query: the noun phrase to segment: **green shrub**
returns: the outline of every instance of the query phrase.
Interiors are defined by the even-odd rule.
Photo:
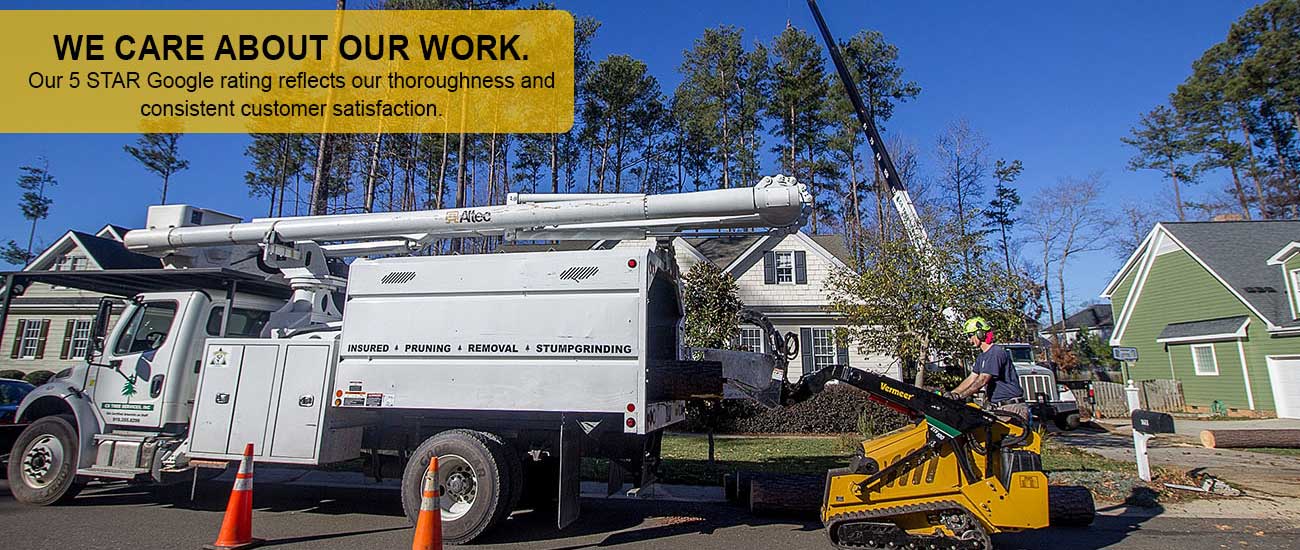
[[[788,407],[768,410],[750,401],[726,401],[712,409],[697,406],[688,409],[688,420],[680,429],[699,432],[707,430],[710,418],[704,415],[713,413],[712,423],[718,433],[784,433],[829,434],[859,433],[866,438],[896,429],[907,423],[906,417],[870,400],[864,392],[848,386],[831,385],[811,399]]]
[[[0,370],[0,378],[22,380],[25,378],[25,373],[23,371],[14,369],[8,369],[4,370]]]
[[[38,370],[27,374],[25,380],[29,383],[35,386],[39,386],[45,383],[56,374],[54,372],[46,370]]]

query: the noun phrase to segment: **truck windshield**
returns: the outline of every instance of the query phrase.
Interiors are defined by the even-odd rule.
[[[1013,362],[1018,363],[1033,363],[1034,359],[1031,348],[1025,347],[1008,347],[1007,350],[1009,353]]]

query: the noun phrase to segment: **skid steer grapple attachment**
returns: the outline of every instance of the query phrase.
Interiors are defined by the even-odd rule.
[[[1041,436],[1014,415],[999,416],[892,379],[849,367],[835,366],[804,377],[787,396],[793,401],[811,396],[832,380],[866,391],[872,399],[911,417],[914,425],[862,443],[848,467],[829,471],[827,475],[821,516],[832,542],[839,548],[949,549],[980,550],[990,549],[989,534],[1046,527],[1049,522],[1047,477],[1041,472]]]

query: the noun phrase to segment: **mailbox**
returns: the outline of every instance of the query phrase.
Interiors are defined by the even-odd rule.
[[[1174,433],[1174,421],[1172,416],[1168,414],[1138,409],[1131,412],[1132,424],[1134,431],[1146,434]]]

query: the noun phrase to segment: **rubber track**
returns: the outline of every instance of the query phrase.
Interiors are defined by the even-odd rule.
[[[827,523],[827,536],[835,547],[846,550],[873,550],[889,548],[901,549],[914,548],[918,550],[942,549],[947,550],[992,550],[991,542],[979,519],[955,501],[938,501],[927,503],[886,507],[870,511],[848,512],[832,516]],[[873,546],[846,544],[836,540],[835,530],[845,523],[876,520],[921,512],[939,512],[952,511],[967,515],[980,536],[975,540],[961,539],[946,535],[911,535],[899,528],[899,535],[893,536],[894,546]]]

